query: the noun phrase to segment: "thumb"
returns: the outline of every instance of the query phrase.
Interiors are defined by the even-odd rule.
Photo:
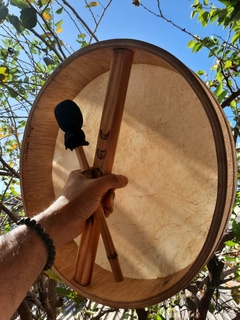
[[[101,183],[101,187],[105,189],[104,191],[106,191],[110,189],[117,189],[125,187],[128,183],[128,179],[126,176],[113,174],[108,174],[98,179],[94,179],[94,181],[99,183],[100,185]]]

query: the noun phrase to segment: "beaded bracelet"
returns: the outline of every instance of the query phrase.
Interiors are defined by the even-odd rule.
[[[49,234],[45,233],[45,229],[38,223],[34,219],[30,219],[29,217],[25,218],[20,218],[22,219],[18,220],[17,225],[26,225],[36,231],[41,238],[45,244],[48,252],[48,259],[46,264],[43,270],[47,270],[51,268],[54,262],[56,254],[55,247],[53,244],[53,240],[49,237]]]

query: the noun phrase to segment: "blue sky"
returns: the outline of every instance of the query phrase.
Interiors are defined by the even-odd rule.
[[[174,55],[195,72],[200,69],[209,70],[214,61],[208,58],[208,52],[205,48],[196,54],[192,54],[190,49],[187,48],[187,44],[191,37],[160,18],[150,13],[141,6],[137,7],[132,4],[132,0],[113,0],[99,26],[96,34],[99,40],[113,39],[118,38],[130,38],[145,41],[156,45],[168,51]],[[198,35],[202,37],[217,34],[224,36],[225,32],[221,26],[217,28],[216,24],[208,26],[204,29],[199,22],[198,24],[197,17],[191,20],[190,15],[192,10],[191,5],[195,0],[160,0],[162,12],[165,17],[172,21],[180,27],[185,29],[195,35]],[[59,36],[66,43],[72,46],[76,50],[80,47],[76,40],[77,30],[68,16],[64,13],[63,18],[63,31]],[[93,19],[86,8],[86,4],[84,0],[67,0],[87,23],[91,29],[94,27]],[[158,14],[157,0],[141,0],[142,4]],[[101,6],[91,8],[95,14],[101,13]],[[222,6],[220,2],[216,0],[212,0],[216,7]],[[59,3],[55,0],[54,5],[56,9],[59,8],[61,1]],[[16,7],[12,7],[10,12],[19,11]],[[102,0],[104,6],[109,0]],[[55,21],[56,23],[58,18],[56,14]],[[58,19],[62,19],[61,15]],[[86,31],[82,30],[83,34]]]
[[[118,38],[129,38],[136,39],[152,43],[168,51],[174,55],[190,68],[195,71],[202,69],[208,70],[213,63],[213,59],[206,58],[208,54],[207,50],[203,50],[196,54],[192,54],[190,49],[187,48],[188,41],[191,40],[190,36],[174,27],[162,19],[155,16],[148,12],[141,6],[137,7],[132,5],[132,0],[113,0],[98,28],[97,35],[98,39],[102,40]],[[195,35],[203,36],[208,36],[215,33],[224,35],[224,30],[220,27],[214,25],[204,28],[198,23],[197,18],[191,19],[190,16],[192,9],[190,7],[193,1],[189,0],[161,0],[161,8],[165,17],[171,20],[176,24]],[[75,0],[69,1],[82,15],[91,27],[92,19],[87,14],[84,1],[79,1],[77,5]],[[149,7],[153,11],[158,13],[157,0],[142,0],[142,4]],[[72,36],[69,32],[71,28],[66,19],[63,24],[64,31],[62,35],[68,42]],[[215,0],[211,2],[219,6],[220,2]],[[92,8],[93,12],[98,12],[99,8]]]
[[[208,49],[203,49],[197,53],[193,53],[187,46],[188,41],[192,39],[187,33],[185,33],[164,20],[152,14],[141,6],[137,7],[132,4],[132,0],[113,0],[106,12],[97,30],[96,34],[99,40],[103,40],[119,38],[131,38],[148,42],[164,49],[171,53],[187,66],[195,72],[201,69],[205,70],[211,76],[210,68],[215,62],[214,58],[208,58]],[[159,0],[161,4],[161,9],[164,16],[181,28],[193,34],[202,37],[213,35],[221,35],[223,38],[227,31],[215,23],[204,28],[198,21],[196,16],[192,20],[190,17],[194,0]],[[62,15],[55,15],[55,24],[59,19],[63,19],[63,32],[59,34],[64,43],[68,44],[77,51],[81,46],[76,41],[78,32],[72,21],[76,17],[64,14]],[[86,9],[86,2],[90,2],[90,0],[67,0],[93,31],[94,25],[92,17],[88,9]],[[141,3],[152,11],[159,15],[157,0],[141,0]],[[95,15],[101,14],[102,10],[100,5],[97,7],[93,7],[92,10]],[[61,4],[61,0],[55,0],[54,3],[55,10],[59,8]],[[223,6],[218,0],[211,0],[216,7]],[[103,5],[107,4],[109,0],[101,0]],[[82,28],[81,33],[87,33]],[[13,7],[12,10],[19,10]]]
[[[213,57],[208,59],[209,50],[203,49],[196,53],[192,53],[191,49],[187,47],[188,42],[192,39],[187,33],[185,33],[164,20],[152,14],[141,6],[137,7],[132,4],[132,0],[113,0],[99,26],[96,34],[99,40],[105,40],[119,38],[127,38],[145,41],[158,46],[171,53],[192,70],[196,72],[201,69],[206,71],[211,76],[210,68],[216,62]],[[217,35],[224,37],[226,33],[222,26],[217,26],[216,22],[204,28],[198,21],[196,16],[191,20],[191,14],[192,10],[191,5],[194,4],[194,0],[160,0],[162,13],[165,17],[175,23],[176,25],[192,34],[202,37]],[[90,27],[94,26],[92,18],[85,6],[87,4],[82,0],[77,1],[73,0],[68,1],[81,15]],[[63,41],[70,42],[76,51],[79,45],[73,39],[72,25],[71,26],[68,18],[63,21],[63,33],[59,36],[65,40]],[[141,3],[147,8],[159,15],[157,4],[157,0],[141,0]],[[232,112],[225,107],[225,111],[230,121],[233,117]],[[217,0],[210,1],[217,7],[223,7],[223,5]],[[100,7],[93,7],[92,10],[96,14],[101,12]],[[102,4],[106,4],[109,0],[102,0]]]

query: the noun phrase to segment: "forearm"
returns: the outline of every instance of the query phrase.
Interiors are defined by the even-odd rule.
[[[71,173],[67,182],[56,202],[43,212],[33,217],[45,230],[49,235],[57,249],[76,237],[84,230],[86,220],[95,212],[99,205],[100,201],[104,200],[104,207],[110,214],[112,211],[112,195],[113,191],[109,193],[106,191],[127,186],[127,177],[110,174],[97,179],[88,179],[78,170]],[[9,319],[24,298],[27,292],[43,269],[48,259],[48,249],[43,240],[36,231],[25,225],[21,225],[12,231],[0,237],[0,320]]]
[[[48,259],[48,255],[46,246],[41,238],[36,231],[27,226],[23,225],[17,227],[12,231],[0,237],[0,320],[5,320],[10,318],[21,302],[24,298],[27,292],[43,269]],[[66,202],[64,198],[60,198],[55,203],[42,213],[33,217],[45,230],[49,235],[57,249],[78,235],[83,231],[85,224],[85,220],[80,218],[78,223],[68,218],[71,213],[71,209]]]
[[[47,209],[45,211],[34,217],[35,220],[45,228],[46,233],[48,233],[54,244],[57,250],[59,248],[76,237],[81,233],[82,233],[85,226],[85,219],[83,218],[73,219],[73,211],[68,201],[65,197],[61,196],[60,198]]]
[[[0,297],[1,295],[0,304],[0,320],[10,319],[13,313],[18,307],[21,302],[24,298],[27,292],[37,277],[41,272],[47,260],[47,251],[45,245],[35,231],[33,231],[26,226],[20,226],[7,234],[0,237]]]

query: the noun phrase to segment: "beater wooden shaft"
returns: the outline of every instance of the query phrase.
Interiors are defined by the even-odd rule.
[[[117,144],[122,118],[124,106],[130,74],[133,58],[133,52],[127,49],[114,49],[113,54],[107,89],[100,126],[98,139],[93,168],[99,169],[102,175],[111,173],[113,165]],[[123,280],[123,277],[119,262],[117,253],[107,226],[102,208],[95,212],[92,224],[88,223],[87,227],[83,235],[78,254],[74,275],[74,279],[82,285],[90,285],[93,268],[95,261],[99,237],[99,230],[100,229],[106,252],[108,258],[111,266],[115,281],[119,282]],[[99,224],[99,228],[94,224]],[[84,253],[84,257],[80,256]]]

